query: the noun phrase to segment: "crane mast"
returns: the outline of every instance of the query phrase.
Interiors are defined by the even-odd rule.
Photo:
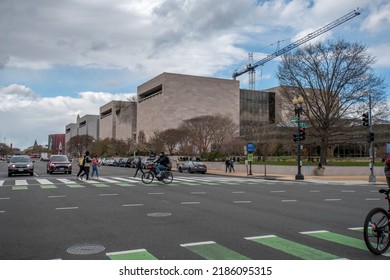
[[[352,11],[345,15],[332,22],[317,30],[296,41],[281,49],[254,63],[247,64],[245,68],[242,68],[232,74],[232,77],[234,80],[239,76],[247,72],[250,72],[250,85],[251,89],[254,89],[254,72],[256,67],[261,66],[279,56],[309,41],[330,30],[357,16],[360,15],[359,8]]]

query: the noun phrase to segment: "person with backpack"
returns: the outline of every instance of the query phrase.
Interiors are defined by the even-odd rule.
[[[160,177],[161,177],[161,171],[163,171],[167,169],[170,162],[169,158],[166,156],[164,152],[160,152],[160,154],[159,158],[155,161],[156,165],[156,169],[157,175],[155,176]]]
[[[89,155],[89,151],[86,151],[85,155],[83,159],[83,171],[80,175],[79,177],[82,181],[83,180],[83,176],[86,175],[86,180],[89,180],[89,174],[91,162],[92,161]]]
[[[135,175],[133,177],[135,178],[137,175],[138,171],[141,171],[142,174],[144,174],[143,167],[142,169],[142,164],[141,157],[138,157],[136,160],[136,168],[137,168],[135,172]]]

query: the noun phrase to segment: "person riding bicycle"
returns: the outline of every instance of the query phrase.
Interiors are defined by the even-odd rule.
[[[156,165],[156,169],[157,177],[161,177],[161,171],[162,171],[166,170],[168,166],[170,161],[168,157],[163,153],[165,152],[160,152],[160,155],[158,159],[154,162]]]

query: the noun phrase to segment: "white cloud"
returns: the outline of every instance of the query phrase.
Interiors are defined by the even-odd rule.
[[[79,93],[79,97],[75,98],[66,96],[46,97],[41,97],[30,89],[24,86],[18,85],[12,85],[0,89],[0,118],[4,124],[0,130],[0,142],[4,142],[5,137],[7,145],[11,143],[16,147],[24,149],[34,144],[36,138],[39,144],[47,144],[48,134],[65,133],[65,125],[76,122],[77,115],[82,116],[88,114],[98,115],[101,106],[113,100],[126,100],[134,94],[128,93],[114,94],[103,92],[85,92]]]

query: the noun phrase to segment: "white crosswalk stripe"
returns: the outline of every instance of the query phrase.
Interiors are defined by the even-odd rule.
[[[36,179],[36,182],[37,180],[40,184],[45,185],[53,185],[53,183],[46,179]]]
[[[3,186],[3,185],[5,181],[4,180],[0,180],[0,187]]]
[[[15,185],[18,186],[23,186],[28,185],[27,180],[15,180]]]
[[[106,178],[99,177],[97,180],[106,182],[111,183],[119,183],[119,181]]]
[[[77,184],[77,182],[67,179],[56,179],[59,181],[65,184]]]

